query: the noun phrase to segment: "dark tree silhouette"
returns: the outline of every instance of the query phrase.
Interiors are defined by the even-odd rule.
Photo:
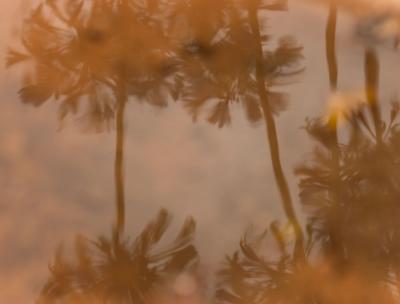
[[[268,229],[259,235],[250,229],[240,241],[240,249],[232,255],[228,255],[225,263],[219,274],[218,286],[216,294],[217,303],[234,304],[249,303],[253,304],[268,303],[321,303],[319,291],[314,284],[324,284],[320,265],[312,267],[308,263],[299,264],[295,256],[291,253],[294,249],[278,222],[273,222]],[[304,248],[304,257],[308,260],[312,244],[308,243]]]
[[[304,253],[306,261],[300,268],[291,252],[295,248],[292,241],[286,239],[284,229],[275,223],[271,224],[270,229],[260,234],[246,233],[240,242],[240,249],[228,257],[219,274],[219,284],[216,295],[217,302],[230,303],[398,303],[399,243],[399,230],[397,220],[400,214],[399,143],[400,133],[398,121],[399,103],[393,103],[388,124],[383,121],[378,99],[379,61],[374,47],[368,47],[365,54],[366,99],[362,106],[360,102],[349,103],[339,131],[343,133],[339,142],[338,115],[330,117],[335,121],[308,120],[306,130],[319,144],[312,153],[312,160],[298,167],[297,172],[300,178],[300,200],[308,214]],[[337,85],[333,43],[330,39],[334,39],[333,28],[334,19],[329,19],[327,33],[327,55],[331,87],[334,93]]]
[[[266,20],[258,15],[269,10],[280,10],[285,8],[287,4],[282,1],[255,1],[221,1],[213,13],[210,19],[202,19],[200,14],[195,18],[198,7],[194,5],[182,9],[186,14],[187,23],[190,30],[188,36],[190,42],[181,56],[181,76],[183,80],[184,93],[181,98],[193,119],[197,119],[201,111],[209,104],[213,104],[208,117],[209,122],[220,127],[230,124],[231,119],[230,108],[233,103],[241,103],[250,122],[254,123],[264,120],[274,173],[286,216],[295,228],[298,240],[297,247],[297,254],[302,255],[302,234],[301,227],[295,213],[288,185],[281,164],[278,139],[274,116],[286,107],[287,97],[284,93],[272,90],[273,87],[289,82],[303,70],[299,66],[302,48],[297,45],[292,37],[287,37],[280,39],[276,47],[267,47],[268,43],[272,43],[271,37],[264,32],[263,22]],[[202,1],[203,5],[208,2]]]
[[[168,97],[167,88],[173,88],[172,73],[174,47],[171,39],[167,39],[163,22],[159,21],[164,12],[164,8],[153,1],[121,0],[98,0],[94,1],[70,0],[49,0],[38,5],[24,22],[21,36],[22,50],[10,50],[7,59],[8,67],[27,60],[32,64],[25,74],[22,87],[19,92],[22,102],[38,106],[50,100],[56,100],[59,104],[59,118],[62,119],[70,113],[76,113],[84,106],[84,114],[80,119],[86,128],[98,132],[109,128],[114,118],[116,119],[116,134],[115,177],[117,213],[116,227],[122,234],[125,220],[125,206],[123,173],[124,145],[124,114],[127,101],[132,98],[160,107],[166,106]]]
[[[116,141],[115,174],[118,230],[122,232],[124,224],[123,144],[124,132],[124,116],[126,101],[131,97],[164,107],[167,98],[164,94],[169,91],[174,99],[182,98],[193,117],[197,116],[200,109],[207,101],[216,101],[208,120],[221,127],[230,121],[229,105],[237,100],[244,104],[248,118],[253,122],[263,119],[266,125],[273,169],[288,219],[295,226],[301,246],[302,232],[295,213],[290,193],[280,160],[278,138],[273,114],[285,108],[286,98],[284,93],[272,91],[272,87],[286,82],[301,71],[298,67],[301,49],[290,37],[280,39],[277,47],[268,50],[265,44],[271,40],[269,36],[264,34],[260,24],[259,11],[284,9],[286,3],[271,1],[219,1],[169,1],[108,0],[92,1],[52,0],[38,6],[27,20],[22,35],[23,51],[9,51],[8,65],[29,59],[33,62],[33,72],[26,77],[20,94],[23,101],[38,106],[50,99],[60,99],[60,119],[70,112],[76,112],[79,104],[87,100],[89,126],[95,126],[99,131],[104,122],[110,122],[115,115],[117,132]],[[206,10],[212,13],[206,20],[200,12]]]
[[[389,123],[382,121],[378,99],[379,63],[374,49],[368,48],[365,54],[366,101],[363,107],[358,107],[349,112],[346,118],[347,127],[342,132],[347,135],[347,142],[340,143],[337,162],[332,162],[330,139],[334,133],[331,128],[316,120],[308,122],[307,130],[320,144],[315,151],[311,162],[298,168],[297,173],[301,176],[300,185],[300,200],[310,213],[309,224],[324,255],[333,261],[336,268],[344,273],[351,271],[362,273],[369,278],[374,278],[372,282],[391,282],[398,271],[398,258],[399,230],[396,222],[400,211],[399,198],[400,192],[398,174],[399,156],[399,130],[397,120],[400,108],[396,102],[392,105]]]
[[[195,227],[195,221],[191,218],[187,219],[175,238],[167,243],[162,241],[171,221],[171,217],[166,210],[161,210],[155,220],[149,223],[135,239],[131,240],[126,238],[122,239],[116,230],[110,237],[101,236],[94,241],[78,235],[75,244],[75,261],[66,258],[61,246],[57,251],[54,260],[50,266],[51,275],[41,292],[37,304],[65,303],[147,303],[164,284],[175,277],[181,272],[193,270],[197,260],[197,252],[192,243]]]
[[[398,303],[398,287],[400,230],[398,226],[400,189],[399,174],[400,137],[399,126],[396,120],[399,114],[399,105],[393,104],[389,124],[381,123],[384,136],[379,144],[369,124],[372,119],[371,107],[368,103],[364,108],[353,112],[348,118],[349,142],[339,144],[339,173],[332,159],[331,142],[332,130],[329,125],[322,124],[320,120],[310,121],[306,129],[320,144],[314,151],[312,160],[296,169],[300,178],[300,199],[308,215],[304,252],[306,262],[299,266],[292,253],[294,249],[293,242],[284,227],[280,226],[276,223],[271,224],[270,229],[260,234],[248,233],[241,240],[239,250],[228,256],[220,272],[216,297],[217,302],[238,304],[247,303]],[[337,175],[340,177],[340,184],[333,183]],[[369,113],[371,120],[365,118]]]
[[[215,297],[216,303],[231,304],[238,304],[249,303],[254,304],[265,303],[276,303],[283,304],[296,303],[303,304],[344,303],[348,304],[353,303],[398,303],[398,299],[392,288],[383,282],[378,282],[371,272],[363,271],[355,268],[345,273],[340,272],[328,258],[316,254],[318,247],[310,230],[308,235],[305,250],[306,263],[299,267],[291,252],[293,248],[285,237],[285,233],[274,222],[269,230],[260,234],[246,233],[240,242],[240,249],[227,257],[225,263],[219,272],[217,289]],[[398,280],[394,275],[391,281],[393,287],[397,286]]]
[[[168,92],[174,90],[173,70],[175,42],[166,36],[164,22],[159,18],[166,13],[165,6],[152,1],[98,0],[94,1],[58,0],[44,2],[36,7],[24,23],[21,39],[22,45],[21,50],[10,50],[7,59],[8,67],[26,60],[32,68],[25,73],[20,95],[22,102],[39,106],[52,99],[59,103],[59,119],[64,119],[69,113],[85,112],[79,119],[88,129],[98,132],[108,128],[115,117],[116,133],[115,175],[116,191],[116,224],[110,237],[103,237],[93,240],[78,236],[75,247],[76,261],[66,259],[62,247],[57,251],[54,262],[50,265],[51,274],[36,303],[145,303],[162,284],[195,264],[197,259],[197,253],[192,243],[195,226],[194,219],[188,219],[172,242],[159,244],[170,223],[170,215],[164,210],[132,241],[124,235],[125,217],[124,180],[123,174],[124,130],[124,115],[127,101],[133,99],[160,107],[167,106]]]

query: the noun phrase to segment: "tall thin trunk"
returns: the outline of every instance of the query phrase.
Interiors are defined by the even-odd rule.
[[[336,55],[336,35],[337,13],[337,9],[335,4],[331,4],[329,11],[328,20],[326,28],[325,36],[326,40],[326,54],[328,66],[330,86],[332,91],[336,91],[337,88],[338,70]]]
[[[377,55],[375,49],[371,47],[367,47],[365,51],[365,60],[364,64],[365,74],[365,81],[367,100],[371,111],[372,117],[374,123],[376,140],[377,144],[379,144],[382,142],[383,130],[381,120],[381,116],[380,109],[378,103],[379,69],[379,63]]]
[[[341,241],[342,240],[341,223],[343,219],[341,210],[342,192],[343,194],[340,175],[340,154],[337,127],[338,119],[337,115],[333,115],[329,123],[331,140],[331,144],[330,148],[332,156],[332,168],[331,187],[333,196],[332,198],[334,203],[333,210],[334,213],[332,218],[330,235],[332,247],[329,249],[334,259],[337,262],[336,267],[344,267],[344,254]],[[325,33],[326,55],[331,93],[335,94],[337,90],[338,74],[338,68],[336,54],[336,38],[337,16],[337,8],[335,4],[330,5],[328,19]]]
[[[274,118],[268,99],[268,94],[265,82],[263,63],[263,56],[262,43],[256,6],[250,4],[249,9],[249,20],[254,37],[257,54],[256,72],[257,86],[261,101],[261,105],[266,126],[268,140],[270,148],[270,154],[272,162],[274,174],[283,204],[283,208],[287,218],[294,228],[296,237],[294,257],[300,262],[305,260],[304,246],[303,242],[304,238],[301,226],[297,218],[290,193],[287,181],[283,171],[280,158],[278,138]]]
[[[125,126],[124,117],[126,102],[126,96],[122,87],[118,93],[117,103],[116,124],[116,140],[115,163],[115,168],[114,166],[115,173],[116,201],[116,231],[118,235],[122,235],[124,231],[125,221],[125,204],[124,181],[124,138]]]
[[[337,13],[337,8],[334,3],[330,5],[328,19],[326,27],[325,35],[326,51],[326,55],[328,70],[331,93],[336,93],[337,89],[338,75],[338,68],[336,54],[336,35]],[[338,155],[339,157],[338,149],[337,126],[337,117],[332,117],[332,121],[328,122],[331,128],[333,133],[332,135],[334,143],[333,142],[334,150],[333,155],[334,161],[338,162]]]

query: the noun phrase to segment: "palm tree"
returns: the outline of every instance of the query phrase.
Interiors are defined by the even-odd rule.
[[[336,54],[336,35],[337,13],[337,8],[336,3],[332,1],[330,4],[328,19],[325,32],[326,48],[326,56],[328,69],[330,89],[333,96],[336,95],[338,78],[338,70]],[[340,152],[338,140],[338,115],[335,113],[329,117],[328,126],[329,126],[326,130],[326,138],[330,138],[329,143],[329,148],[331,152],[331,158],[330,162],[332,169],[331,183],[333,188],[337,190],[332,198],[338,205],[342,195],[341,192],[341,183],[339,174],[340,160]],[[338,240],[341,238],[340,235],[332,235],[332,247],[340,247]],[[332,225],[339,223],[341,215],[338,211],[332,221]],[[339,229],[334,228],[335,233],[340,233]],[[335,250],[341,250],[337,248]]]
[[[216,303],[227,304],[287,304],[291,303],[306,304],[317,304],[339,303],[343,304],[380,303],[393,304],[399,301],[388,286],[377,280],[371,268],[381,266],[374,263],[368,271],[362,271],[356,267],[346,273],[342,273],[333,265],[331,260],[318,254],[319,247],[314,236],[310,233],[307,239],[305,254],[307,261],[301,268],[296,266],[297,262],[290,252],[292,248],[277,225],[273,223],[270,229],[260,234],[246,233],[240,242],[240,249],[226,257],[225,263],[218,274],[218,281],[215,299]],[[396,287],[399,279],[394,275],[391,280],[391,284]],[[355,260],[353,266],[359,266],[356,262],[363,262]],[[383,271],[378,268],[374,269],[378,272]],[[392,253],[391,257],[395,258],[396,254]]]
[[[110,238],[102,236],[94,240],[89,239],[82,236],[78,236],[75,243],[75,262],[67,259],[61,246],[57,251],[54,260],[50,266],[50,276],[42,290],[37,301],[38,304],[67,303],[147,303],[161,287],[180,273],[193,269],[197,260],[197,252],[192,243],[195,227],[195,221],[191,218],[187,219],[175,238],[172,242],[160,244],[171,222],[171,215],[165,210],[161,210],[156,218],[146,226],[134,240],[121,238],[117,231],[114,231]]]
[[[261,101],[261,105],[266,125],[269,143],[270,143],[270,152],[274,170],[275,177],[280,191],[285,212],[289,221],[293,225],[296,235],[296,243],[294,252],[294,256],[302,262],[305,259],[304,254],[303,233],[299,222],[296,216],[286,179],[283,172],[280,161],[278,139],[273,114],[268,96],[266,85],[267,79],[265,78],[263,61],[263,47],[257,13],[257,6],[260,1],[253,0],[249,6],[248,11],[249,22],[256,42],[257,48],[256,76],[258,89]],[[289,52],[287,58],[282,57],[284,60],[281,65],[291,64],[293,59],[299,59],[293,56],[294,54]],[[296,51],[300,51],[298,47]]]
[[[299,167],[296,172],[300,177],[300,200],[308,212],[306,244],[304,254],[306,261],[302,267],[298,267],[282,231],[274,222],[267,231],[250,238],[248,232],[240,241],[240,250],[229,256],[219,274],[219,285],[216,296],[217,302],[233,304],[252,303],[398,303],[398,297],[393,290],[398,290],[399,248],[400,240],[397,219],[400,211],[399,138],[399,125],[396,121],[399,114],[398,103],[393,104],[388,124],[382,121],[378,99],[379,62],[375,50],[369,47],[365,54],[366,95],[367,101],[362,108],[358,102],[356,108],[350,109],[344,118],[348,127],[345,132],[351,136],[346,143],[339,143],[337,133],[337,115],[334,121],[309,120],[306,128],[309,134],[317,140],[320,145],[314,152],[312,161]],[[331,40],[328,44],[328,60],[331,88],[335,92],[337,84],[333,44]],[[334,33],[332,18],[328,25],[329,41]],[[262,242],[272,236],[275,242]]]
[[[313,293],[305,290],[300,283],[305,278],[305,274],[309,272],[308,265],[304,264],[299,268],[297,258],[290,252],[292,249],[285,238],[279,226],[278,222],[273,222],[268,229],[262,233],[258,234],[250,230],[245,233],[240,242],[240,249],[236,251],[231,255],[227,255],[225,263],[218,274],[218,282],[216,294],[216,303],[231,304],[298,303],[315,303],[312,301],[305,301],[313,299]],[[304,251],[304,257],[308,258],[308,252]]]
[[[37,106],[54,99],[59,101],[59,118],[62,119],[70,113],[77,113],[79,107],[86,106],[86,112],[80,120],[84,122],[87,128],[98,132],[109,128],[111,121],[116,118],[116,134],[115,176],[117,213],[116,220],[117,231],[122,234],[125,220],[125,206],[123,172],[124,130],[124,115],[127,101],[132,98],[160,107],[166,106],[166,89],[173,86],[171,79],[174,47],[164,34],[164,25],[159,20],[164,8],[151,5],[154,1],[120,0],[99,0],[93,1],[71,0],[48,0],[37,6],[24,23],[21,38],[22,50],[10,50],[7,59],[7,66],[29,60],[32,64],[32,71],[26,73],[20,93],[21,101]]]
[[[378,99],[378,90],[379,68],[378,59],[373,49],[367,49],[365,59],[366,93],[367,100],[363,107],[354,108],[346,117],[347,127],[345,132],[350,135],[348,141],[339,145],[339,157],[337,170],[331,165],[329,137],[331,133],[328,128],[319,121],[310,121],[306,130],[321,144],[319,148],[315,150],[312,162],[299,167],[297,173],[301,176],[300,185],[301,202],[310,211],[309,224],[324,255],[334,262],[337,268],[343,273],[354,271],[363,274],[374,282],[391,282],[398,272],[398,256],[399,232],[397,220],[400,210],[398,199],[400,194],[398,170],[399,158],[399,132],[397,118],[400,111],[397,103],[393,104],[389,122],[382,121]],[[338,177],[338,183],[329,182]]]
[[[272,223],[269,230],[259,234],[246,233],[240,242],[240,249],[233,254],[227,256],[225,263],[219,274],[216,301],[226,304],[258,303],[354,303],[398,303],[398,288],[400,231],[398,226],[400,189],[400,157],[400,132],[398,120],[400,109],[398,104],[394,102],[390,116],[390,121],[386,124],[379,119],[381,136],[380,140],[374,131],[374,109],[371,105],[379,107],[378,103],[367,102],[363,108],[356,108],[346,116],[349,137],[348,142],[339,144],[339,167],[332,165],[332,129],[328,121],[324,125],[321,120],[309,120],[307,127],[308,133],[316,139],[320,145],[314,152],[312,161],[299,167],[297,173],[300,177],[300,200],[309,214],[307,221],[307,235],[304,255],[307,261],[301,267],[297,267],[295,256],[291,254],[292,247],[285,236],[285,231],[276,222]],[[368,91],[372,90],[377,97],[378,62],[375,56],[366,60],[366,82],[370,84]],[[333,182],[338,176],[339,184]]]
[[[298,63],[301,57],[301,48],[289,37],[281,38],[276,48],[267,49],[266,44],[272,39],[262,32],[258,12],[262,10],[276,10],[285,8],[284,2],[238,1],[221,1],[209,20],[198,20],[192,17],[198,9],[196,5],[197,1],[193,1],[194,5],[181,8],[187,15],[186,27],[188,28],[186,49],[181,56],[180,66],[182,66],[181,78],[185,79],[182,99],[193,119],[197,119],[200,111],[209,103],[214,102],[208,117],[210,123],[223,127],[231,122],[230,106],[234,103],[240,102],[244,107],[248,119],[253,123],[263,120],[266,126],[274,174],[282,200],[285,213],[288,219],[295,228],[298,239],[297,252],[301,255],[302,234],[301,227],[295,213],[288,185],[281,164],[278,140],[274,115],[286,107],[286,98],[285,94],[271,90],[273,86],[283,84],[301,72]],[[203,5],[208,2],[202,1]]]
[[[22,61],[32,61],[33,72],[26,75],[20,95],[23,102],[39,106],[53,98],[60,102],[59,119],[78,111],[78,107],[86,103],[86,112],[81,119],[91,129],[98,132],[104,130],[115,116],[117,129],[115,167],[116,199],[116,224],[110,237],[99,237],[96,241],[78,236],[75,248],[76,262],[71,262],[64,258],[64,253],[61,248],[57,251],[55,261],[50,267],[51,275],[41,293],[37,303],[128,303],[145,302],[168,279],[187,269],[196,262],[197,252],[192,243],[195,226],[194,219],[188,219],[182,227],[175,240],[165,245],[158,245],[169,226],[171,218],[165,210],[160,211],[158,217],[145,228],[133,242],[124,236],[125,212],[123,169],[124,133],[124,114],[127,101],[132,97],[156,106],[166,106],[166,90],[173,85],[170,79],[173,63],[172,46],[166,39],[162,22],[158,22],[162,9],[151,5],[152,1],[97,0],[93,1],[60,0],[44,2],[35,9],[25,23],[21,39],[23,46],[21,51],[10,50],[7,63],[11,66]]]

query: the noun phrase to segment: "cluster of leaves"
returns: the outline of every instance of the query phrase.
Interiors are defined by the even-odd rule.
[[[182,57],[182,64],[181,75],[186,81],[186,86],[182,98],[184,105],[195,121],[205,106],[211,103],[207,119],[210,123],[222,127],[230,124],[231,120],[230,106],[235,103],[241,103],[250,122],[255,123],[263,117],[259,87],[257,85],[256,64],[262,65],[263,82],[267,89],[269,107],[276,113],[286,108],[287,98],[284,93],[269,90],[274,86],[284,84],[302,71],[299,65],[302,48],[298,46],[292,37],[284,37],[279,40],[276,47],[266,47],[273,42],[269,35],[261,33],[261,42],[258,38],[259,33],[253,31],[250,24],[249,6],[251,1],[221,1],[219,9],[220,13],[213,18],[205,20],[198,20],[189,15],[188,20],[195,20],[190,23],[192,31]],[[285,1],[264,2],[255,1],[256,11],[285,9]],[[257,56],[261,47],[262,59]],[[265,18],[261,18],[264,23]]]
[[[318,143],[312,155],[312,159],[297,168],[296,172],[299,177],[300,201],[308,214],[305,253],[306,260],[304,264],[299,264],[284,239],[273,224],[270,229],[277,245],[275,249],[269,244],[266,248],[260,247],[260,240],[267,240],[266,233],[262,234],[257,242],[249,242],[246,236],[240,243],[240,250],[227,257],[227,263],[220,275],[221,286],[217,293],[217,300],[227,303],[363,303],[367,301],[385,303],[398,303],[398,275],[400,268],[400,232],[398,221],[400,213],[400,130],[398,121],[399,111],[398,103],[393,102],[388,124],[380,118],[380,110],[376,99],[370,99],[363,107],[359,107],[345,115],[346,124],[341,130],[341,136],[330,124],[319,119],[307,121],[306,130]]]
[[[387,265],[380,265],[381,271],[387,271],[390,267],[387,262],[393,263],[395,258],[397,264],[398,257],[394,255],[399,239],[400,231],[396,222],[400,212],[400,177],[398,173],[400,168],[400,130],[395,122],[399,112],[396,102],[392,109],[389,125],[379,122],[384,132],[383,141],[378,142],[362,110],[350,117],[349,139],[347,143],[338,145],[338,158],[336,162],[332,156],[332,141],[327,141],[329,130],[317,121],[310,121],[307,127],[308,132],[318,140],[320,146],[315,149],[312,162],[298,168],[297,173],[301,176],[300,185],[300,200],[310,213],[309,222],[315,234],[316,239],[322,243],[322,247],[327,251],[335,250],[335,255],[341,255],[342,261],[349,261],[360,260],[361,255],[371,266],[375,260]]]
[[[159,244],[170,224],[172,218],[165,210],[161,210],[155,220],[149,223],[134,241],[127,239],[121,240],[117,233],[113,233],[111,238],[101,237],[93,241],[83,237],[77,237],[75,246],[76,262],[72,262],[66,259],[61,246],[56,254],[54,262],[50,266],[51,275],[44,287],[37,302],[41,304],[52,303],[100,303],[145,303],[149,298],[166,280],[171,279],[176,275],[194,266],[197,259],[197,251],[191,243],[195,229],[195,221],[190,218],[184,224],[173,241],[168,244]]]
[[[110,125],[114,116],[115,107],[118,102],[125,102],[130,95],[157,106],[166,106],[166,100],[163,94],[163,89],[167,84],[173,61],[170,54],[172,47],[164,32],[163,24],[158,21],[161,8],[154,8],[150,17],[149,8],[140,1],[120,1],[102,0],[98,1],[66,0],[48,0],[37,7],[24,22],[21,36],[22,50],[10,50],[7,59],[7,66],[14,65],[22,61],[30,61],[32,69],[25,74],[20,96],[23,102],[39,106],[52,98],[60,100],[59,115],[61,120],[69,113],[77,113],[80,102],[84,100],[88,101],[84,118],[99,131]]]
[[[248,231],[240,242],[240,251],[236,251],[233,255],[227,257],[225,266],[219,273],[219,285],[216,294],[216,298],[218,302],[239,304],[246,303],[275,303],[276,296],[281,293],[287,288],[293,269],[294,265],[290,255],[286,249],[286,243],[278,228],[277,223],[273,223],[270,230],[274,243],[267,246],[277,248],[279,253],[274,258],[270,256],[266,257],[260,254],[263,248],[265,238],[268,237],[268,230],[259,235],[251,235]]]
[[[264,81],[268,89],[268,103],[273,112],[277,113],[285,108],[287,101],[285,93],[269,90],[273,86],[283,84],[301,71],[298,64],[301,57],[301,49],[290,36],[280,39],[276,47],[266,48],[266,44],[273,43],[270,36],[262,33],[260,42],[256,39],[258,34],[251,31],[248,10],[250,1],[226,0],[216,2],[209,0],[174,1],[104,0],[97,1],[67,0],[48,0],[37,7],[25,21],[22,31],[22,50],[9,50],[7,66],[29,60],[34,68],[25,75],[20,95],[23,102],[39,106],[52,98],[60,100],[59,115],[60,120],[70,113],[76,113],[82,100],[87,100],[83,121],[97,132],[110,127],[118,101],[127,100],[130,96],[156,106],[166,106],[168,98],[181,99],[194,120],[208,101],[214,103],[208,117],[208,121],[221,127],[231,122],[230,103],[242,102],[249,121],[256,122],[263,118],[256,78],[257,52],[261,46],[263,54],[262,64]],[[254,1],[257,10],[272,10],[285,9],[285,1]]]

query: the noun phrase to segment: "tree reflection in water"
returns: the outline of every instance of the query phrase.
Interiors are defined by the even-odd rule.
[[[278,137],[274,115],[285,109],[287,102],[287,96],[282,92],[272,90],[277,86],[293,81],[293,77],[298,75],[302,70],[299,66],[302,48],[298,46],[292,37],[281,38],[275,47],[269,45],[275,43],[265,31],[265,13],[271,10],[283,10],[286,6],[285,1],[223,1],[218,5],[219,15],[213,14],[211,21],[192,17],[190,9],[195,9],[199,1],[193,1],[193,6],[187,9],[187,19],[192,31],[183,59],[181,73],[186,82],[182,99],[189,112],[195,120],[207,104],[213,104],[208,115],[208,121],[220,127],[230,124],[231,118],[230,107],[235,103],[241,103],[250,122],[255,123],[263,120],[266,128],[273,171],[281,198],[284,211],[288,219],[294,227],[297,238],[296,253],[299,259],[303,259],[303,234],[295,212],[287,181],[281,164]]]
[[[115,116],[116,136],[115,174],[117,214],[116,226],[119,233],[123,232],[125,221],[125,203],[123,173],[124,147],[124,115],[127,101],[133,99],[159,107],[166,107],[168,98],[168,89],[173,90],[175,85],[171,78],[174,61],[174,47],[171,39],[167,39],[162,19],[165,7],[155,5],[154,1],[121,1],[99,0],[93,1],[62,0],[58,1],[46,1],[36,7],[24,23],[21,40],[22,44],[21,51],[11,50],[6,61],[9,66],[25,61],[30,61],[32,68],[25,73],[20,95],[22,102],[38,106],[52,99],[59,100],[59,118],[62,119],[70,113],[76,113],[84,106],[84,115],[79,119],[86,129],[98,132],[109,128]]]
[[[174,82],[171,78],[174,64],[174,51],[173,40],[167,39],[161,18],[165,8],[152,1],[117,1],[101,0],[91,1],[62,0],[56,1],[46,1],[36,7],[24,24],[21,41],[22,51],[10,50],[7,61],[8,66],[29,60],[33,68],[25,74],[20,96],[23,102],[39,106],[51,99],[59,100],[59,117],[62,121],[70,113],[76,114],[83,107],[84,114],[80,119],[87,129],[99,132],[109,128],[111,122],[115,116],[117,133],[116,140],[115,173],[116,193],[116,224],[109,238],[102,236],[95,240],[78,237],[75,246],[76,262],[68,261],[60,248],[50,268],[51,274],[39,297],[38,303],[146,303],[165,282],[194,267],[197,257],[196,248],[191,244],[195,228],[194,220],[188,219],[174,240],[166,244],[159,244],[170,223],[170,215],[163,209],[154,222],[150,223],[133,242],[125,236],[125,207],[123,166],[124,132],[124,114],[127,101],[132,98],[159,107],[166,107],[168,98],[168,90],[174,91]]]
[[[151,298],[165,282],[196,264],[198,255],[192,243],[195,226],[194,220],[187,220],[175,240],[166,245],[159,242],[169,226],[170,218],[165,210],[132,241],[125,234],[125,205],[123,172],[124,114],[127,101],[133,99],[157,106],[165,107],[169,99],[179,100],[195,120],[211,104],[207,120],[221,128],[231,123],[231,105],[241,103],[249,121],[253,123],[261,121],[265,123],[273,171],[289,225],[285,228],[275,221],[261,235],[250,231],[240,240],[240,250],[227,257],[225,266],[219,271],[215,301],[227,303],[396,303],[398,291],[400,229],[397,224],[399,213],[400,132],[396,121],[400,107],[394,103],[388,124],[383,121],[378,96],[379,63],[376,51],[370,46],[365,52],[366,100],[355,107],[350,102],[340,119],[336,112],[326,122],[319,119],[307,121],[306,131],[318,142],[310,161],[298,167],[300,200],[307,215],[305,235],[297,218],[281,162],[275,116],[286,107],[286,94],[273,88],[292,81],[302,70],[299,64],[302,50],[291,37],[281,38],[273,48],[272,38],[264,32],[265,17],[272,10],[285,9],[285,3],[278,1],[190,0],[186,1],[116,0],[80,1],[74,0],[48,1],[38,6],[26,21],[22,34],[22,51],[9,51],[8,65],[30,60],[33,68],[25,76],[20,94],[23,102],[39,106],[51,99],[59,100],[59,118],[64,119],[69,113],[77,113],[84,104],[84,116],[80,119],[90,130],[101,131],[107,129],[115,117],[117,132],[115,170],[116,194],[116,224],[110,238],[103,237],[93,240],[78,236],[75,247],[76,262],[68,261],[60,248],[51,267],[51,274],[37,303],[116,303],[151,302]],[[336,7],[331,5],[326,31],[326,51],[331,91],[337,91],[337,66],[335,50]],[[199,11],[206,11],[211,14],[206,18]]]
[[[161,210],[155,220],[149,223],[134,240],[126,239],[121,239],[117,232],[113,233],[110,238],[102,236],[95,240],[91,240],[83,237],[76,237],[75,250],[76,261],[71,261],[65,258],[62,248],[57,251],[54,261],[50,266],[51,275],[44,287],[37,302],[38,304],[59,303],[148,303],[167,282],[175,279],[181,272],[194,270],[197,259],[197,252],[192,243],[195,227],[195,220],[188,218],[172,242],[163,243],[162,239],[170,224],[171,218],[167,211]]]
[[[266,49],[267,43],[272,43],[272,39],[263,32],[260,22],[265,20],[259,16],[267,10],[280,10],[285,8],[285,1],[241,1],[225,0],[216,5],[215,1],[203,0],[159,2],[149,1],[111,1],[107,0],[82,2],[64,0],[46,2],[35,10],[25,24],[22,40],[26,53],[10,51],[8,59],[9,65],[31,58],[34,64],[34,75],[28,75],[20,94],[23,101],[38,106],[51,98],[61,99],[60,118],[77,109],[78,103],[87,100],[89,105],[89,125],[101,130],[99,126],[113,118],[115,111],[117,132],[115,170],[117,217],[117,230],[122,233],[125,220],[125,207],[123,173],[123,145],[125,104],[129,97],[145,99],[148,103],[165,106],[168,91],[172,97],[181,99],[195,118],[206,102],[216,102],[209,117],[209,121],[222,127],[230,121],[229,105],[234,102],[242,102],[251,123],[264,119],[274,173],[286,215],[295,228],[298,240],[297,254],[302,255],[303,234],[294,209],[291,196],[281,163],[278,139],[274,115],[286,107],[286,96],[283,92],[272,91],[272,87],[284,84],[302,71],[297,65],[301,57],[301,49],[291,37],[280,39],[276,47]],[[200,9],[214,12],[206,20],[200,13]]]
[[[400,230],[398,225],[400,188],[399,170],[400,156],[399,104],[393,103],[388,123],[382,121],[378,95],[379,61],[374,48],[367,48],[365,55],[366,99],[362,106],[358,103],[348,103],[344,114],[335,118],[335,124],[318,119],[308,121],[306,131],[319,143],[312,155],[312,159],[296,169],[299,178],[300,200],[308,215],[305,254],[306,262],[299,267],[292,255],[293,241],[289,231],[275,222],[271,225],[269,230],[261,234],[247,233],[240,242],[240,250],[229,256],[219,275],[220,280],[216,295],[218,301],[225,303],[399,303],[398,287]]]

